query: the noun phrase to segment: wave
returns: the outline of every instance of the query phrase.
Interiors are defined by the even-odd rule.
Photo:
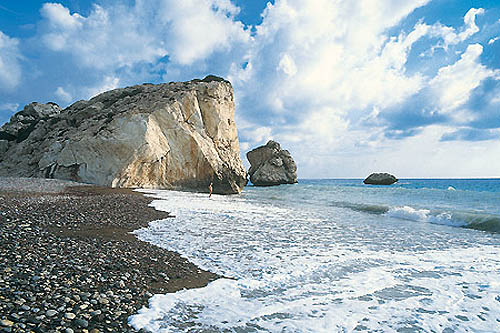
[[[333,202],[331,206],[350,209],[354,211],[379,215],[383,215],[391,217],[410,221],[421,222],[444,225],[491,232],[500,233],[500,215],[484,213],[443,210],[418,209],[408,206],[400,206],[392,207],[383,205],[365,204],[342,202]]]
[[[335,207],[344,208],[350,209],[354,211],[380,215],[383,214],[387,213],[390,209],[390,208],[391,207],[382,205],[366,204],[353,203],[345,202],[332,202],[331,205]]]

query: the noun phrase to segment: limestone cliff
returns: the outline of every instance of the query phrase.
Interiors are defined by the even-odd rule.
[[[234,117],[234,103],[232,86],[229,82],[213,76],[200,80],[155,85],[145,84],[105,92],[87,101],[79,101],[62,111],[54,104],[30,104],[0,128],[0,176],[21,176],[66,179],[114,187],[130,187],[184,189],[206,191],[208,184],[213,181],[214,193],[239,193],[246,183],[246,173],[242,164]]]

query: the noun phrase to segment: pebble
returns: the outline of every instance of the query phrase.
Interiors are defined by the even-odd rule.
[[[106,298],[100,298],[99,301],[99,303],[105,305],[109,303],[109,300]]]
[[[103,312],[100,310],[96,310],[92,312],[89,314],[93,317],[101,314]]]
[[[170,283],[161,277],[161,272],[173,276],[203,280],[197,268],[176,254],[136,240],[113,238],[122,233],[115,230],[134,230],[146,225],[148,221],[165,218],[165,214],[149,208],[141,209],[149,204],[151,200],[135,194],[118,193],[98,195],[83,192],[60,195],[28,194],[1,191],[5,178],[0,178],[0,331],[25,332],[112,332],[136,332],[127,323],[127,316],[134,314],[148,302],[148,293],[166,293]],[[41,191],[52,187],[43,185],[48,180],[36,180]],[[16,179],[8,179],[14,188],[29,188],[15,183]],[[77,234],[88,227],[92,234]],[[204,273],[206,278],[213,279],[217,276]],[[159,282],[161,286],[152,286]],[[113,234],[106,234],[111,229]]]
[[[57,311],[55,310],[50,310],[46,311],[46,316],[51,317],[55,316],[57,313]]]
[[[77,317],[76,316],[74,313],[68,312],[69,313],[65,313],[64,317],[69,320],[72,320]]]
[[[19,321],[20,317],[17,313],[13,313],[9,315],[8,318],[9,319],[16,322]]]
[[[0,320],[0,326],[7,327],[13,326],[14,324],[15,323],[9,320],[3,319],[5,320]]]
[[[84,328],[88,327],[88,321],[83,319],[77,319],[76,318],[75,323],[78,327]]]

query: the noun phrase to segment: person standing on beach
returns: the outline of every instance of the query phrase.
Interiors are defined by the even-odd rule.
[[[208,187],[209,191],[209,199],[211,197],[213,189],[212,187],[213,183],[211,181]]]

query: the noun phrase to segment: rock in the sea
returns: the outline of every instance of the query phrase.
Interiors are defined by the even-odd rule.
[[[205,191],[212,180],[214,193],[239,193],[246,183],[246,173],[240,158],[240,150],[234,118],[234,103],[232,86],[228,81],[214,76],[209,76],[202,80],[154,85],[146,84],[105,92],[87,101],[78,101],[62,111],[56,104],[30,104],[11,118],[10,122],[0,128],[1,149],[5,151],[0,159],[0,176],[42,177],[64,179],[107,186],[201,190]]]
[[[265,145],[257,148],[247,153],[247,158],[251,166],[249,170],[250,180],[255,186],[267,186],[283,184],[290,184],[297,183],[297,167],[293,159],[288,151],[281,149],[280,144],[272,140],[271,140]]]
[[[364,184],[379,185],[390,185],[397,182],[398,180],[396,177],[388,173],[373,173],[367,177],[364,181]]]

